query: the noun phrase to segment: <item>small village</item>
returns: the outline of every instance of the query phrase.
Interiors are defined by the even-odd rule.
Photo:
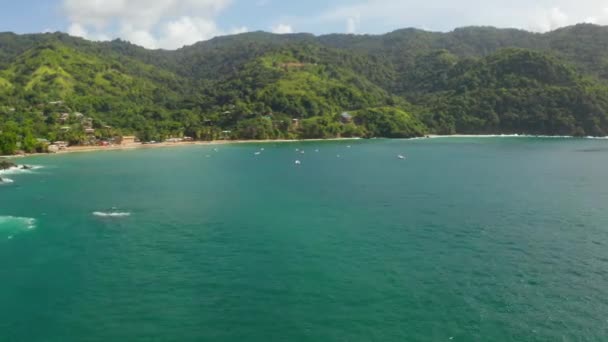
[[[134,135],[124,135],[121,130],[115,129],[111,126],[98,121],[80,112],[71,110],[63,101],[50,101],[47,105],[39,105],[46,108],[40,115],[48,124],[56,128],[48,135],[52,138],[45,138],[39,137],[35,138],[36,144],[36,152],[41,153],[57,153],[67,151],[70,147],[75,149],[79,148],[98,149],[117,147],[125,147],[134,146],[139,144],[148,145],[163,143],[172,143],[191,142],[195,140],[190,137],[172,137],[158,141],[153,140],[147,141],[142,141]],[[17,154],[26,154],[21,143],[17,142]],[[9,108],[9,112],[15,112],[15,108]]]
[[[89,116],[82,112],[73,110],[62,101],[58,100],[37,106],[42,110],[36,115],[51,128],[46,137],[35,137],[36,146],[35,151],[24,147],[21,143],[17,142],[15,154],[27,154],[35,152],[42,153],[58,153],[70,150],[88,150],[110,148],[133,147],[139,145],[174,144],[198,141],[229,141],[240,139],[232,130],[222,129],[216,125],[214,121],[208,119],[204,120],[204,128],[193,137],[187,136],[181,132],[176,132],[175,136],[163,137],[156,135],[152,135],[141,132],[137,135],[130,134]],[[286,122],[283,117],[277,118],[271,113],[267,113],[261,116],[249,113],[249,117],[258,117],[263,121],[268,121],[272,127],[279,127],[295,133],[302,129],[302,119],[292,118]],[[335,117],[338,122],[343,125],[354,124],[354,118],[349,112],[343,112]],[[253,125],[246,127],[240,127],[241,131],[249,132],[248,140],[263,140],[267,138],[256,138],[258,127]],[[219,115],[232,116],[234,111],[228,110]],[[16,108],[9,108],[9,111],[14,112]]]

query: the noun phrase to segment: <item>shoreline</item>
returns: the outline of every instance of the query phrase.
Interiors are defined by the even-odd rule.
[[[608,137],[590,136],[571,136],[549,135],[541,135],[519,134],[464,134],[442,135],[436,135],[432,134],[425,137],[432,138],[533,138],[562,139],[592,139],[603,140],[608,139]]]
[[[362,138],[333,138],[331,139],[298,139],[262,140],[226,140],[204,141],[176,142],[167,142],[152,144],[137,143],[126,145],[96,146],[71,146],[64,150],[59,151],[55,153],[35,153],[15,155],[0,155],[0,158],[22,158],[36,156],[47,156],[81,153],[113,151],[124,151],[148,149],[163,148],[191,146],[216,146],[238,144],[259,144],[282,143],[316,142],[347,141],[351,141],[362,140]]]
[[[193,146],[215,146],[239,144],[259,144],[282,143],[328,142],[337,141],[349,141],[366,140],[362,138],[332,138],[330,139],[290,139],[268,140],[225,140],[203,141],[175,142],[167,142],[152,144],[137,143],[126,145],[98,146],[73,146],[61,151],[54,153],[35,153],[16,155],[0,155],[0,158],[22,158],[36,156],[47,156],[80,153],[114,151],[123,151],[147,149]],[[459,138],[531,138],[554,139],[580,139],[603,140],[608,140],[608,137],[596,137],[588,136],[584,137],[564,136],[540,135],[499,134],[482,134],[478,135],[470,134],[463,134],[443,135],[431,134],[422,137],[398,139],[393,140],[417,140],[436,139]]]

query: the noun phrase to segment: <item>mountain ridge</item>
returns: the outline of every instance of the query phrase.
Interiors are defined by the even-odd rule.
[[[278,35],[260,31],[220,37],[175,50],[149,50],[122,40],[94,42],[60,33],[18,35],[0,32],[0,135],[31,136],[65,140],[75,144],[87,144],[124,134],[136,134],[143,140],[162,140],[169,137],[189,136],[197,139],[246,138],[264,139],[310,137],[363,136],[407,137],[435,133],[514,133],[572,135],[608,135],[608,27],[588,24],[581,24],[544,33],[489,27],[463,27],[446,33],[404,28],[382,35],[324,35],[300,34]],[[86,135],[82,122],[57,120],[65,112],[84,112],[96,128],[95,136]],[[9,151],[14,151],[23,146],[18,142]],[[51,103],[63,102],[61,109]]]

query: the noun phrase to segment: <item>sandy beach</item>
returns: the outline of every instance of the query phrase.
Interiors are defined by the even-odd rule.
[[[226,140],[204,141],[165,142],[152,144],[148,144],[136,143],[124,145],[94,146],[70,146],[55,153],[39,153],[3,156],[0,157],[5,158],[15,158],[39,155],[56,155],[76,153],[112,151],[161,148],[191,146],[212,146],[219,145],[242,144],[254,144],[285,143],[309,142],[320,141],[348,141],[359,140],[362,138],[335,138],[333,139],[316,139],[294,140],[283,139],[281,140]]]
[[[257,144],[286,143],[336,141],[347,141],[362,140],[362,138],[334,138],[330,139],[295,139],[291,140],[287,139],[275,140],[225,140],[203,141],[166,142],[151,144],[136,143],[125,145],[95,146],[71,146],[55,153],[41,153],[1,156],[0,158],[14,158],[38,155],[55,155],[75,153],[113,151],[142,149],[163,148],[189,146],[208,146],[219,145],[242,144]],[[545,138],[575,138],[570,136],[555,136],[533,135],[504,134],[502,135],[471,135],[465,134],[441,135],[431,134],[424,137],[407,139],[407,140],[422,139],[453,138],[494,138],[498,137],[513,138],[524,138],[528,137]],[[583,137],[589,139],[608,139],[608,137]]]

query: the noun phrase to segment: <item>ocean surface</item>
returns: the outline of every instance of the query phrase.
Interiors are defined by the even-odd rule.
[[[37,170],[0,175],[14,181],[0,186],[0,341],[561,341],[608,341],[608,140],[521,138],[441,138],[417,140],[388,140],[204,146],[31,157],[17,162],[40,166]]]

